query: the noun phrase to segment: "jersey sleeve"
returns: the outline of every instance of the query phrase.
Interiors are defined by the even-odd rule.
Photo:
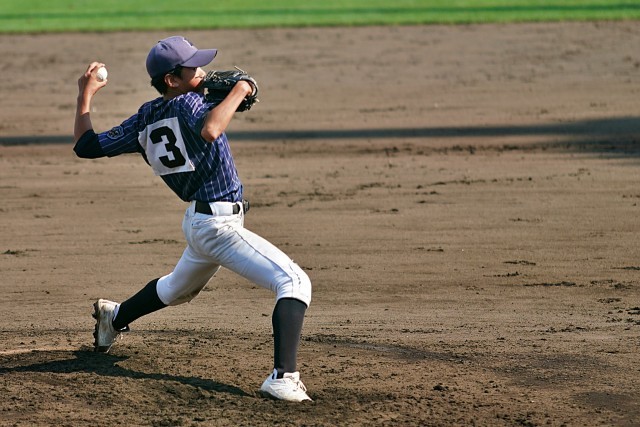
[[[99,143],[105,155],[111,157],[126,153],[133,153],[142,152],[138,142],[138,135],[139,131],[138,127],[138,115],[134,115],[120,124],[107,131],[98,134]]]
[[[94,159],[104,157],[105,155],[99,143],[98,137],[96,133],[91,129],[86,131],[76,143],[73,149],[77,156],[81,158]]]

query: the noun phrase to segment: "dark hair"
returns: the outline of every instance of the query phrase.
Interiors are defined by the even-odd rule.
[[[181,65],[177,65],[176,67],[168,72],[151,79],[151,84],[162,96],[166,93],[168,88],[164,78],[166,74],[171,74],[176,76],[181,77],[181,73],[183,68]]]

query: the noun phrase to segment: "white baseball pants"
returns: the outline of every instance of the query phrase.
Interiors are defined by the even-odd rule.
[[[276,301],[282,298],[292,298],[300,300],[309,306],[311,299],[311,283],[306,273],[283,252],[265,239],[244,228],[244,212],[232,215],[230,207],[232,203],[222,202],[210,203],[214,215],[195,213],[195,201],[186,210],[182,225],[187,245],[173,272],[160,278],[157,285],[158,296],[166,305],[177,305],[190,301],[198,295],[221,266],[226,268],[255,283],[274,292],[276,296]]]

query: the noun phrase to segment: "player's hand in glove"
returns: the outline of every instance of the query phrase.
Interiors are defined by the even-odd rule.
[[[253,89],[252,93],[246,96],[240,104],[236,111],[240,112],[249,110],[255,103],[259,101],[257,97],[258,93],[258,86],[256,80],[242,70],[236,67],[236,70],[222,71],[209,71],[204,78],[202,83],[206,100],[217,105],[224,100],[229,93],[239,81],[245,81],[249,83]]]

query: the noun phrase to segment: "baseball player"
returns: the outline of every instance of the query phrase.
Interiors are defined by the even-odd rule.
[[[139,111],[111,130],[95,134],[90,116],[92,97],[108,83],[96,78],[96,71],[105,64],[92,62],[78,81],[79,91],[74,129],[75,153],[82,158],[112,157],[125,153],[139,153],[156,174],[188,205],[182,224],[187,245],[173,272],[152,280],[138,292],[122,303],[101,299],[94,303],[95,331],[95,351],[108,352],[122,332],[129,332],[129,324],[143,316],[169,306],[185,303],[195,298],[208,282],[222,266],[275,293],[276,302],[272,317],[274,344],[274,369],[261,386],[261,392],[273,398],[290,401],[311,400],[296,370],[297,351],[305,313],[311,299],[311,284],[307,275],[288,256],[265,239],[246,229],[243,225],[248,203],[243,201],[243,190],[225,132],[240,103],[258,89],[251,81],[239,81],[220,104],[208,103],[202,92],[203,67],[214,60],[217,49],[198,49],[184,37],[174,36],[160,41],[151,48],[146,61],[146,67],[152,84],[162,96],[141,105]]]

